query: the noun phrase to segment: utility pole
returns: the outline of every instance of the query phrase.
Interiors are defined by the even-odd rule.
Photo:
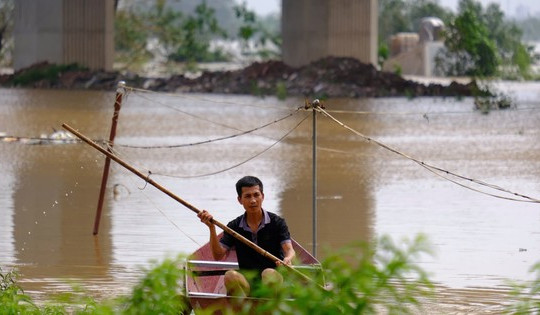
[[[306,102],[305,108],[307,109],[311,108],[312,110],[312,151],[312,255],[317,258],[317,227],[318,223],[317,216],[317,114],[317,109],[320,105],[320,101],[316,98],[313,102],[309,103]]]

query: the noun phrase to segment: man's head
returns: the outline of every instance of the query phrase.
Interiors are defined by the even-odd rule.
[[[262,204],[264,200],[263,185],[261,181],[257,178],[252,176],[245,176],[238,181],[236,185],[236,189],[238,194],[237,198],[239,202],[244,208],[248,214],[248,215],[261,213],[262,209]]]
[[[257,186],[258,184],[260,192],[263,193],[263,184],[259,178],[252,176],[245,176],[239,180],[236,184],[236,189],[238,197],[241,197],[242,193],[242,188],[245,187],[250,187]]]

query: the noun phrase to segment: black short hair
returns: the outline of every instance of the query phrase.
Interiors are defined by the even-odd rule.
[[[263,185],[262,181],[258,178],[253,176],[243,176],[236,184],[236,190],[239,198],[240,197],[241,197],[243,187],[248,187],[259,186],[261,193],[263,193]]]

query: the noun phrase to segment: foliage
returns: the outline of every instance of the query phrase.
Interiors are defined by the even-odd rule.
[[[243,313],[263,312],[313,314],[344,314],[373,313],[377,310],[384,309],[391,313],[410,313],[411,309],[420,305],[419,298],[430,294],[432,287],[426,273],[413,263],[421,255],[429,252],[429,247],[424,237],[419,236],[412,242],[408,242],[403,246],[399,246],[387,237],[381,238],[375,248],[358,243],[331,254],[322,262],[324,272],[317,272],[310,275],[316,282],[300,281],[295,274],[287,274],[287,269],[283,269],[286,281],[280,290],[261,286],[254,294],[271,298],[254,305],[247,301],[242,301]],[[179,297],[181,293],[179,287],[185,271],[179,266],[183,260],[180,256],[175,259],[167,259],[158,264],[154,263],[135,287],[130,296],[98,303],[92,299],[82,298],[69,294],[63,298],[64,304],[50,305],[40,309],[18,288],[9,273],[2,276],[2,300],[6,295],[19,302],[9,304],[4,302],[0,303],[0,313],[15,314],[19,313],[40,314],[66,314],[68,309],[72,314],[177,314],[183,311],[190,311],[186,300]],[[332,284],[324,288],[321,283]],[[292,304],[290,297],[295,297]]]
[[[458,15],[449,24],[445,32],[445,45],[447,50],[438,57],[438,70],[448,75],[464,75],[486,77],[501,74],[506,77],[517,76],[524,78],[530,78],[530,67],[535,58],[532,47],[526,45],[521,42],[522,32],[515,24],[505,20],[504,15],[498,4],[489,4],[484,11],[481,4],[475,0],[460,0]]]
[[[379,42],[386,42],[391,36],[400,32],[418,32],[420,24],[422,18],[427,17],[439,17],[443,22],[448,23],[453,15],[451,11],[440,6],[436,0],[379,0]]]
[[[511,283],[512,288],[513,286],[512,294],[516,301],[509,306],[507,311],[512,314],[517,314],[521,315],[530,314],[540,314],[540,261],[532,267],[530,271],[536,274],[535,279],[530,283]]]
[[[413,240],[398,244],[385,235],[371,245],[358,242],[331,253],[322,263],[322,268],[303,272],[314,281],[309,281],[282,267],[278,268],[284,275],[284,283],[277,291],[275,287],[260,286],[252,294],[262,298],[257,301],[239,299],[235,309],[222,310],[224,314],[256,314],[260,313],[281,314],[410,314],[423,313],[422,302],[430,298],[434,292],[434,287],[427,274],[415,263],[424,256],[431,253],[429,244],[424,236],[420,235]],[[57,302],[38,307],[23,291],[16,283],[17,274],[13,271],[3,272],[0,268],[0,314],[86,314],[101,315],[124,314],[178,314],[191,311],[187,301],[181,297],[181,281],[184,276],[184,270],[178,267],[185,261],[181,255],[173,259],[166,259],[160,263],[154,262],[129,295],[98,302],[84,294],[80,288],[74,288],[74,292],[57,297]],[[540,310],[540,263],[536,263],[530,271],[536,274],[534,281],[521,283],[511,282],[513,302],[507,308],[507,312],[513,314],[538,314]]]
[[[459,75],[478,76],[482,77],[487,76],[492,76],[496,74],[499,61],[496,51],[495,43],[489,37],[487,27],[479,20],[473,10],[466,9],[451,23],[445,31],[445,45],[447,49],[444,64],[439,63],[439,67],[442,67],[443,72],[449,75]]]
[[[134,13],[127,11],[117,11],[115,18],[115,51],[117,55],[116,58],[127,63],[128,65],[141,63],[149,60],[152,56],[149,50],[146,49],[147,33],[144,20]]]
[[[183,259],[180,256],[175,259],[167,259],[159,264],[155,263],[153,267],[146,271],[146,275],[135,287],[130,297],[127,298],[123,314],[176,314],[189,309],[186,299],[180,299],[180,281],[183,280],[184,271],[180,266]]]
[[[219,50],[210,50],[210,41],[215,37],[226,37],[225,31],[220,28],[215,17],[215,11],[204,2],[196,6],[193,14],[186,15],[169,7],[166,0],[156,0],[153,5],[146,7],[135,7],[128,10],[118,11],[115,21],[115,27],[117,33],[115,47],[120,56],[128,65],[146,62],[152,58],[165,58],[169,60],[186,62],[191,63],[205,61],[226,60],[227,56]]]
[[[428,244],[423,236],[419,236],[412,242],[406,242],[404,247],[399,246],[388,237],[382,237],[378,242],[377,246],[372,247],[359,243],[353,244],[337,252],[333,253],[323,261],[323,272],[313,276],[314,282],[299,281],[295,274],[283,269],[285,282],[281,290],[276,290],[266,287],[262,287],[254,294],[270,297],[265,303],[260,303],[256,306],[245,306],[244,311],[248,314],[251,307],[256,307],[256,312],[268,312],[292,314],[352,314],[375,313],[384,309],[391,314],[415,313],[411,310],[420,307],[420,297],[430,296],[433,287],[426,273],[413,262],[423,254],[430,252]],[[325,287],[320,285],[325,283],[330,284]]]
[[[218,51],[210,52],[210,41],[213,36],[227,37],[225,31],[220,28],[214,15],[215,10],[209,7],[204,2],[195,8],[195,15],[191,15],[187,17],[181,22],[180,29],[184,31],[179,33],[179,39],[181,44],[176,49],[169,57],[171,59],[175,61],[199,62],[204,61],[222,60],[226,59],[224,54]],[[165,43],[171,45],[171,41],[165,41]]]
[[[276,83],[276,97],[280,100],[285,100],[287,97],[287,90],[286,83],[282,81],[280,81]]]
[[[0,267],[0,314],[17,314],[21,313],[32,314],[39,314],[39,309],[16,283],[17,273],[13,271],[11,271],[4,273]]]
[[[82,67],[75,63],[64,65],[47,64],[40,66],[39,64],[34,67],[31,67],[21,72],[15,73],[14,78],[8,83],[15,86],[25,86],[37,81],[44,80],[53,82],[64,72],[74,71],[81,70],[88,70],[84,67]]]
[[[503,93],[494,93],[493,95],[487,96],[478,96],[480,95],[475,96],[474,101],[475,109],[479,110],[482,114],[489,114],[493,110],[506,109],[514,107],[515,102],[512,98],[507,95]]]
[[[279,29],[272,29],[270,25],[275,25],[279,17],[275,16],[268,16],[265,21],[260,21],[255,13],[247,9],[245,1],[243,3],[234,7],[234,9],[236,16],[241,22],[237,36],[242,42],[242,50],[243,54],[247,54],[250,47],[250,43],[254,44],[254,49],[259,57],[266,59],[280,56],[281,45],[282,43]]]
[[[446,9],[439,5],[438,0],[379,0],[378,36],[379,40],[378,63],[381,68],[385,60],[389,57],[390,51],[388,47],[391,36],[403,32],[418,32],[422,18],[429,17],[436,17],[441,19],[445,24],[452,20],[453,14],[451,10]]]
[[[254,51],[258,57],[267,58],[278,56],[281,43],[279,31],[269,26],[277,24],[278,18],[268,17],[264,20],[259,20],[255,13],[247,9],[245,3],[238,5],[223,3],[215,3],[211,6],[204,1],[197,4],[187,1],[194,6],[193,10],[182,11],[179,4],[174,4],[166,0],[156,0],[151,3],[142,3],[118,11],[115,21],[116,33],[116,49],[119,59],[129,67],[145,63],[153,59],[159,63],[176,62],[186,62],[186,69],[196,69],[195,63],[200,62],[227,61],[231,59],[231,54],[220,48],[219,41],[237,38],[241,41],[243,54]],[[233,25],[225,30],[219,22],[217,13],[213,6],[217,6],[223,10],[227,9],[233,11],[230,16],[236,21],[223,20],[224,25]],[[219,15],[222,19],[228,15],[219,11]],[[233,29],[238,30],[237,34],[233,34]]]
[[[380,69],[382,69],[385,61],[389,58],[390,52],[388,45],[389,44],[384,43],[380,43],[378,47],[378,64]]]
[[[118,297],[98,302],[83,292],[80,288],[74,287],[72,292],[56,296],[55,303],[49,303],[42,307],[38,307],[22,290],[15,282],[16,272],[3,273],[0,268],[0,314],[81,314],[105,315],[120,314],[178,314],[190,308],[186,300],[180,298],[179,283],[183,278],[184,270],[178,266],[185,260],[181,255],[174,259],[166,259],[159,264],[154,263],[151,269],[147,270],[145,275],[134,288],[132,294],[127,297]]]
[[[450,10],[439,5],[437,0],[379,0],[379,37],[380,45],[386,42],[391,36],[400,32],[418,32],[421,19],[425,17],[438,17],[445,23],[446,29],[444,33],[446,49],[437,56],[437,72],[447,75],[489,77],[501,74],[504,78],[522,78],[529,79],[533,76],[530,71],[531,64],[540,59],[534,52],[533,47],[522,42],[523,32],[516,24],[506,19],[498,4],[492,3],[485,8],[476,0],[460,0],[457,16]],[[528,27],[527,35],[537,31],[522,22],[521,27]],[[384,62],[384,50],[379,50],[379,63]]]

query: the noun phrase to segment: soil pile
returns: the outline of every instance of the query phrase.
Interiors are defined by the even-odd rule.
[[[75,67],[63,68],[54,73],[51,69],[57,66],[46,63],[40,63],[18,71],[11,75],[0,76],[0,85],[40,88],[115,90],[119,81],[125,81],[128,86],[156,91],[267,95],[282,95],[316,97],[370,97],[403,96],[411,97],[422,96],[468,96],[477,95],[479,90],[474,81],[466,85],[453,82],[449,85],[433,84],[426,85],[405,79],[397,74],[380,71],[370,64],[363,63],[353,58],[341,57],[327,57],[301,67],[291,67],[279,61],[256,62],[240,70],[229,71],[204,72],[199,77],[189,78],[183,75],[175,75],[168,78],[148,78],[130,73],[89,71]]]

